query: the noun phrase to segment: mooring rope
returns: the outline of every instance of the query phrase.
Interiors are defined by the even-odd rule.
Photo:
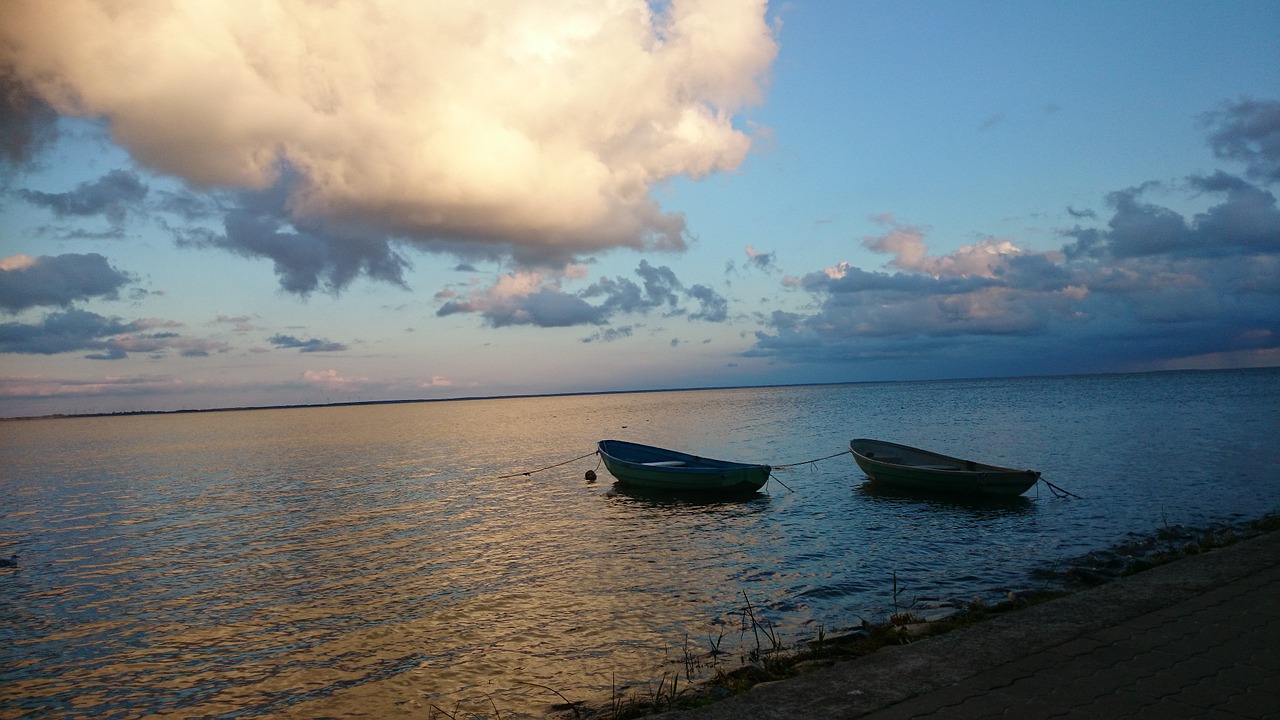
[[[596,450],[581,456],[539,469],[499,476],[495,479],[506,479],[521,476],[530,476],[533,474],[565,465],[591,456],[597,454]]]
[[[1082,497],[1064,489],[1040,477],[1040,481],[1044,483],[1051,491],[1055,496],[1061,498],[1069,496],[1078,499],[1083,499]]]
[[[779,465],[773,466],[773,469],[782,470],[786,470],[800,465],[811,464],[848,454],[852,454],[850,450],[846,450],[827,456],[821,458],[783,465]]]
[[[769,478],[777,482],[789,491],[796,492],[772,472],[774,470],[788,470],[801,465],[812,464],[844,455],[851,452],[847,450],[827,456],[821,458],[783,465],[772,466],[769,476]]]

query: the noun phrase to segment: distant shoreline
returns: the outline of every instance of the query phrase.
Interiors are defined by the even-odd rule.
[[[461,397],[347,401],[335,402],[177,409],[173,410],[139,410],[87,413],[53,414],[33,416],[0,417],[0,422],[59,419],[140,416],[297,409],[475,401],[635,394],[805,387],[889,384],[900,383],[938,383],[1007,380],[1095,377],[1176,373],[1200,373],[1277,370],[1280,366],[1237,368],[1152,370],[1148,371],[1085,373],[1050,375],[1004,376],[907,380],[876,380],[754,385],[583,391],[569,392],[465,396]]]

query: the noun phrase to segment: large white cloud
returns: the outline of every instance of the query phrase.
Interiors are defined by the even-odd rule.
[[[445,3],[410,0],[322,3],[293,0],[198,1],[8,0],[0,5],[0,62],[62,114],[107,118],[113,138],[142,164],[204,186],[266,189],[284,177],[292,183],[288,209],[299,219],[378,230],[415,239],[488,243],[563,252],[622,246],[682,247],[684,217],[663,211],[649,194],[652,183],[678,175],[697,177],[738,166],[749,149],[751,139],[732,122],[743,106],[760,100],[764,76],[777,51],[764,0],[675,0],[656,11],[646,0],[449,0]]]

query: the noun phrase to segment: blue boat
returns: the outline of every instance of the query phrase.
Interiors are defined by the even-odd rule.
[[[667,491],[722,492],[754,492],[763,487],[769,478],[771,467],[767,465],[747,464],[701,457],[677,451],[618,440],[603,440],[598,442],[598,452],[608,470],[621,484],[642,488]]]

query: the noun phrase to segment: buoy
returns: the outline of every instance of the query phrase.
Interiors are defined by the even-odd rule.
[[[597,478],[596,474],[594,470],[589,470],[585,472],[585,477],[588,482],[591,483],[595,482]]]

